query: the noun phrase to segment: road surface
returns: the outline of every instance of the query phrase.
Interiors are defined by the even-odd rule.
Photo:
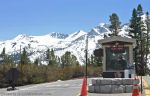
[[[2,89],[0,89],[0,96],[79,96],[80,91],[82,84],[82,79],[73,79],[75,80],[60,81],[48,83],[38,84],[30,85],[19,87],[17,87],[17,90],[13,91],[7,91],[6,88]],[[123,94],[125,93],[119,94],[97,94],[89,93],[88,96],[131,96],[131,92],[129,95],[129,93]],[[91,82],[89,79],[88,82]]]

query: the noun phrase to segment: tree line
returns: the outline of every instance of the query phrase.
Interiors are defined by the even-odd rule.
[[[59,80],[65,80],[75,78],[83,77],[85,73],[85,65],[80,65],[75,55],[68,51],[64,53],[65,54],[60,57],[59,57],[55,55],[55,51],[52,49],[47,49],[45,53],[45,62],[47,63],[46,65],[42,64],[41,63],[40,58],[35,59],[34,63],[33,61],[32,63],[29,58],[29,54],[24,47],[21,53],[20,51],[20,57],[19,61],[16,61],[14,57],[5,53],[5,48],[3,48],[3,50],[0,55],[1,60],[0,65],[0,87],[4,87],[8,86],[8,81],[6,81],[6,78],[5,78],[8,72],[11,68],[17,68],[19,71],[19,78],[17,82],[16,81],[16,85],[21,85],[37,83],[47,82]],[[88,71],[88,76],[98,76],[100,75],[102,71],[100,71],[101,67],[99,64],[99,66],[95,65],[94,66],[90,65]],[[93,65],[95,61],[96,63],[96,61],[93,57],[92,62]],[[89,61],[90,63],[90,58]]]

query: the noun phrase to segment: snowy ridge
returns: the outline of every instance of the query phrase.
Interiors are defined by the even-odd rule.
[[[45,57],[46,51],[49,47],[49,49],[54,49],[55,53],[57,56],[61,56],[67,51],[69,51],[76,56],[80,64],[84,64],[85,62],[85,54],[86,38],[88,34],[88,48],[89,56],[92,54],[95,49],[101,47],[98,43],[97,41],[100,39],[103,39],[105,33],[106,36],[111,33],[108,26],[110,25],[104,23],[100,23],[99,25],[92,29],[91,30],[90,32],[86,32],[82,30],[80,30],[77,32],[73,33],[69,35],[66,34],[53,32],[42,36],[29,36],[25,34],[21,34],[16,37],[13,39],[12,40],[0,41],[0,51],[1,53],[4,47],[5,47],[7,55],[8,54],[12,54],[10,55],[18,54],[21,52],[19,51],[23,49],[21,48],[26,48],[27,52],[29,53],[29,57],[32,62],[37,58],[39,58],[42,63],[45,64],[46,64]],[[119,34],[119,35],[128,37],[127,36],[128,32],[128,25],[126,24],[127,25],[123,25],[120,33]]]
[[[69,41],[74,41],[75,40],[82,36],[87,34],[85,31],[81,30],[79,30],[79,31],[72,34],[68,36],[65,40],[67,41],[71,40]]]

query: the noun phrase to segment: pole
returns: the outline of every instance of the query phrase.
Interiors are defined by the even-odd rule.
[[[85,63],[87,64],[85,65],[86,69],[85,72],[86,70],[85,74],[86,80],[86,85],[87,83],[87,71],[88,59],[88,36],[87,34],[86,43],[85,55],[86,59],[85,57],[86,61]]]
[[[143,89],[142,86],[143,88],[142,81],[143,83],[142,79],[142,75],[141,78],[141,95],[143,91]]]

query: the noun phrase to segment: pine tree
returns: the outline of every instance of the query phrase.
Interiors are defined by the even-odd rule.
[[[70,51],[69,53],[68,51],[62,56],[61,57],[61,64],[62,62],[61,67],[63,68],[69,66],[75,66],[79,65],[79,61],[78,63],[76,56],[72,55]]]
[[[137,26],[138,37],[140,38],[138,38],[140,42],[143,38],[141,37],[144,37],[144,31],[146,31],[145,24],[144,26],[144,21],[143,21],[141,16],[143,15],[143,10],[141,5],[139,4],[137,8],[137,22],[138,28]],[[138,42],[139,44],[141,43],[139,42]]]
[[[52,65],[56,65],[57,61],[55,54],[53,49],[51,49],[50,54],[50,58],[51,56],[50,61]]]
[[[102,66],[102,57],[97,57],[93,55],[91,55],[90,64],[92,66]]]
[[[23,53],[22,51],[20,63],[23,64],[29,64],[30,62],[30,60],[29,60],[27,52],[25,48],[23,48]]]
[[[52,65],[53,66],[57,64],[57,57],[56,57],[53,49],[49,50],[49,48],[46,53],[46,58],[48,62],[48,65]]]
[[[71,53],[67,51],[61,58],[62,65],[61,63],[62,67],[63,69],[65,66],[69,66],[70,65],[69,58],[70,60],[70,55]]]
[[[120,28],[121,22],[120,23],[119,18],[117,14],[116,13],[112,13],[112,15],[111,15],[109,20],[111,23],[110,27],[109,25],[110,30],[114,33],[110,34],[112,36],[117,36],[121,28],[121,26]]]
[[[0,55],[0,63],[4,63],[5,55],[5,49],[4,47]]]
[[[143,9],[140,3],[137,7],[137,13],[140,17],[141,16],[145,13],[143,13]]]
[[[90,65],[94,65],[95,61],[94,63],[94,56],[92,55],[91,54]]]
[[[34,62],[35,65],[38,65],[39,63],[39,59],[37,57]]]
[[[141,5],[139,4],[137,8],[138,23],[139,25],[138,29],[139,37],[139,42],[138,42],[140,46],[139,48],[140,52],[139,51],[140,57],[141,70],[141,74],[139,75],[144,75],[145,73],[146,68],[147,70],[147,65],[146,64],[144,56],[145,58],[145,45],[144,45],[146,41],[145,36],[146,28],[144,22],[145,21],[143,21],[141,16],[143,15],[143,10]]]
[[[58,67],[61,67],[61,58],[57,56],[56,55],[56,59],[57,63],[56,63]]]
[[[46,60],[48,61],[48,65],[52,65],[51,64],[50,58],[51,59],[50,53],[50,49],[47,49],[46,54]]]
[[[5,50],[5,46],[2,51],[1,56],[4,57],[6,55]]]
[[[102,57],[95,57],[95,65],[98,66],[102,66]]]
[[[13,62],[12,58],[10,57],[12,56],[7,55],[5,51],[5,49],[4,47],[0,55],[1,59],[2,57],[3,64],[12,64]]]
[[[137,38],[138,32],[137,34],[138,30],[137,32],[138,26],[137,22],[138,24],[137,19],[137,12],[135,8],[134,8],[132,13],[132,17],[131,18],[129,28],[130,26],[129,35],[130,36],[133,38]]]
[[[47,49],[46,54],[46,59],[49,60],[50,58],[50,49]]]
[[[150,42],[150,17],[148,12],[146,12],[146,22],[145,20],[146,24],[146,30],[147,28],[146,33],[146,54],[145,52],[146,56],[145,54],[146,61],[147,63],[148,59],[149,49],[150,44],[149,40]]]
[[[137,60],[138,53],[137,50],[139,49],[139,45],[138,41],[139,43],[138,36],[138,22],[137,17],[138,19],[137,14],[137,12],[135,8],[134,8],[132,13],[132,17],[131,18],[129,28],[130,26],[129,35],[130,36],[135,39],[136,39],[136,43],[137,45],[135,49],[134,50],[134,59],[136,71],[136,74],[139,68],[138,67],[139,62]]]
[[[144,58],[145,49],[144,51],[144,45],[143,45],[145,41],[144,37],[145,35],[144,36],[145,29],[144,22],[142,20],[141,15],[143,15],[143,10],[141,5],[139,4],[136,10],[134,7],[132,14],[132,17],[131,18],[129,28],[130,26],[129,35],[130,36],[135,39],[136,39],[136,43],[137,45],[135,49],[134,50],[134,60],[136,67],[136,72],[138,72],[139,72],[139,70],[137,69],[141,69],[140,70],[140,72],[144,72],[141,70],[144,69],[145,69],[146,65],[145,67]],[[139,68],[137,67],[140,66],[140,68]],[[143,74],[145,73],[139,73],[142,74]],[[136,73],[138,74],[140,74],[138,73]]]

